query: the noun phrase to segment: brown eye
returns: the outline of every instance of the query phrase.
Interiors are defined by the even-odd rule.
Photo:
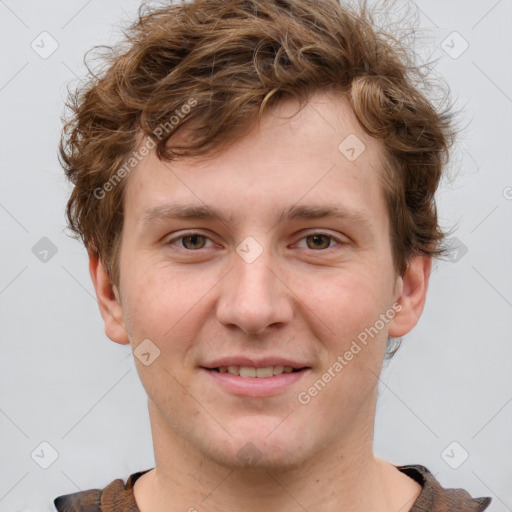
[[[206,238],[202,235],[195,234],[187,236],[181,237],[183,247],[187,249],[200,249],[204,247]]]
[[[313,234],[315,235],[310,235],[306,237],[307,243],[308,248],[313,249],[324,249],[329,247],[332,237],[322,234]]]

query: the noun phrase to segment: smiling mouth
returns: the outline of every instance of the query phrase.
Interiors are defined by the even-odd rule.
[[[228,373],[235,376],[239,376],[243,378],[268,378],[284,374],[300,372],[307,369],[307,367],[299,368],[294,368],[290,366],[274,366],[259,368],[252,367],[228,366],[212,368],[210,370],[219,373]]]

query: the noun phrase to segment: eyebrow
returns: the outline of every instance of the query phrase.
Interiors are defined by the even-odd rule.
[[[294,205],[284,210],[278,220],[278,222],[282,222],[284,220],[311,220],[325,218],[335,218],[349,221],[352,223],[367,227],[371,226],[369,217],[363,212],[359,210],[353,210],[337,205],[303,205],[305,206]]]
[[[168,219],[177,219],[194,220],[198,219],[207,220],[219,219],[225,223],[227,221],[222,215],[206,205],[196,205],[165,204],[163,205],[152,208],[144,213],[142,223],[145,224],[149,224]]]
[[[282,211],[278,218],[276,224],[288,220],[310,220],[326,218],[333,218],[340,219],[369,228],[371,224],[369,217],[363,212],[359,210],[351,210],[338,205],[293,205]],[[227,224],[228,220],[225,216],[206,205],[165,204],[149,209],[144,213],[142,223],[145,225],[155,223],[164,220],[182,219],[185,220],[211,220],[218,219]]]

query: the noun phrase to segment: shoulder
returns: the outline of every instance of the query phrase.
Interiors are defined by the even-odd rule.
[[[150,469],[130,474],[125,485],[123,479],[116,479],[103,489],[92,489],[70,494],[60,496],[54,499],[54,504],[56,508],[57,512],[139,512],[133,496],[133,485],[138,478]]]
[[[450,489],[445,488],[437,481],[432,473],[425,467],[421,465],[407,465],[403,466],[395,466],[403,473],[417,481],[422,487],[422,491],[409,512],[439,512],[447,510],[453,510],[459,512],[481,512],[487,509],[492,500],[490,497],[473,498],[466,490],[458,488]]]
[[[102,491],[99,489],[90,489],[92,490],[83,491],[71,494],[63,495],[56,498],[55,497],[54,504],[58,512],[101,512],[100,505],[101,495]]]

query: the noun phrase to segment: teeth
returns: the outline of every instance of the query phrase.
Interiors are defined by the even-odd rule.
[[[284,366],[274,366],[273,369],[273,375],[278,375],[284,372]]]
[[[293,373],[293,367],[287,366],[281,366],[265,367],[261,368],[247,367],[229,366],[227,367],[219,367],[218,370],[221,373],[227,373],[245,378],[265,378],[283,374],[284,373]]]
[[[265,368],[259,368],[255,370],[256,377],[261,378],[272,377],[273,375],[273,368],[271,367],[267,367]]]
[[[239,371],[239,375],[242,377],[256,377],[256,373],[257,373],[255,368],[247,367],[240,367]]]

